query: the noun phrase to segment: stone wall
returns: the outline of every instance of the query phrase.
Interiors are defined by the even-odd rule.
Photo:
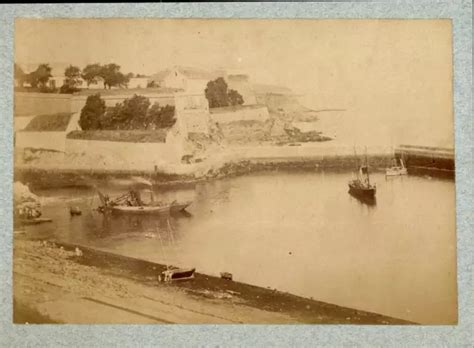
[[[28,148],[41,149],[52,150],[64,152],[65,150],[66,131],[54,132],[53,131],[45,132],[18,131],[15,135],[15,151],[20,151],[18,150]]]
[[[91,159],[87,167],[93,168],[105,166],[110,169],[125,170],[153,170],[155,167],[160,168],[169,164],[175,164],[180,163],[183,153],[183,148],[180,144],[175,142],[155,143],[140,143],[124,142],[102,141],[75,139],[66,139],[66,155],[82,155]],[[100,158],[101,163],[96,162]]]

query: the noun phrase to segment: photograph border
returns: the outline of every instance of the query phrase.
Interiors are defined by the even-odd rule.
[[[436,1],[360,2],[241,3],[139,4],[42,4],[0,5],[0,81],[0,143],[2,150],[0,154],[1,176],[0,195],[2,230],[0,234],[0,342],[2,346],[64,346],[68,345],[93,347],[112,346],[223,346],[227,347],[292,346],[300,347],[319,346],[465,346],[472,345],[473,305],[474,210],[473,201],[474,182],[472,96],[472,6],[469,0],[440,2]],[[40,18],[203,18],[343,19],[451,19],[453,26],[456,195],[458,307],[459,319],[457,325],[435,326],[280,325],[45,325],[13,325],[12,320],[12,244],[13,240],[12,201],[13,169],[13,93],[14,20],[19,17]]]

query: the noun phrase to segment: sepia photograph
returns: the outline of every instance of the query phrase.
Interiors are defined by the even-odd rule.
[[[453,89],[453,27],[450,19],[294,19],[16,18],[14,28],[14,65],[13,300],[13,322],[17,324],[253,324],[454,325],[458,322]]]

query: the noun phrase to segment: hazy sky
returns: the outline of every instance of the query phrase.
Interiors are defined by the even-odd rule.
[[[71,63],[81,67],[94,62],[120,64],[124,72],[151,74],[174,65],[195,66],[205,68],[232,68],[246,70],[255,82],[282,84],[308,96],[304,98],[308,105],[317,108],[343,108],[348,110],[346,126],[350,124],[362,138],[372,135],[391,139],[386,142],[407,142],[449,146],[453,143],[451,22],[447,20],[227,20],[81,19],[53,20],[23,19],[16,22],[15,61],[23,63],[58,62]]]

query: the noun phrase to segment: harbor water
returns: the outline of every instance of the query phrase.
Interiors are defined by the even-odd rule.
[[[193,204],[186,210],[190,213],[170,216],[104,216],[93,209],[100,205],[94,190],[82,188],[53,189],[36,191],[44,200],[43,216],[53,218],[52,223],[26,227],[26,234],[32,238],[46,238],[84,245],[125,255],[168,264],[196,267],[198,272],[217,275],[221,272],[231,272],[235,280],[291,293],[339,305],[378,313],[425,324],[456,323],[456,287],[455,185],[453,180],[422,175],[387,178],[381,173],[370,176],[377,186],[376,203],[369,205],[349,195],[347,183],[352,173],[316,172],[284,172],[278,171],[197,183],[195,187],[181,190],[156,191],[156,196],[167,201],[193,199]],[[104,191],[112,195],[124,192],[116,187],[103,187]],[[80,207],[82,216],[70,216],[69,208],[73,206]]]

